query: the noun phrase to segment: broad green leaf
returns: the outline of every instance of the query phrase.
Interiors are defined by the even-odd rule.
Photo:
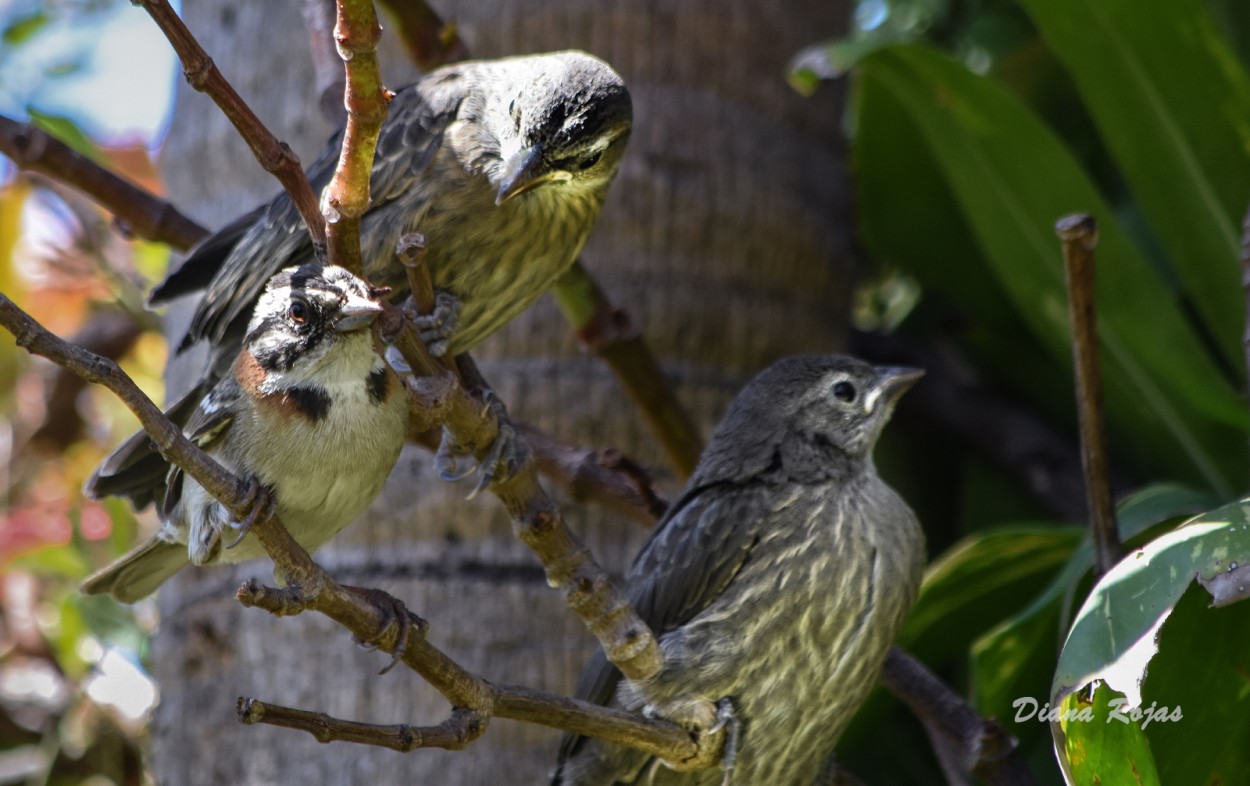
[[[1177,722],[1151,723],[1145,727],[1163,783],[1250,784],[1250,688],[1250,650],[1247,646],[1247,633],[1250,629],[1250,603],[1238,603],[1222,608],[1209,608],[1210,596],[1199,586],[1190,586],[1160,631],[1158,655],[1152,660],[1143,688],[1144,709],[1167,707],[1170,713],[1184,715]]]
[[[1158,631],[1194,578],[1204,581],[1250,563],[1250,500],[1243,500],[1207,513],[1133,551],[1100,579],[1078,613],[1060,655],[1050,693],[1054,702],[1098,680],[1126,696],[1132,706],[1141,704],[1141,684],[1148,666],[1158,647]]]
[[[857,81],[854,109],[859,121],[852,156],[864,235],[876,258],[885,264],[901,267],[921,283],[929,304],[936,293],[949,309],[952,305],[966,322],[958,335],[987,369],[1011,369],[1002,383],[1031,398],[1049,414],[1075,420],[1071,381],[1066,371],[1047,355],[1022,323],[1005,290],[987,270],[987,264],[958,207],[946,179],[908,113],[908,109],[881,90],[862,90],[862,82]]]
[[[1240,285],[1239,228],[1250,194],[1250,79],[1200,0],[1173,0],[1143,3],[1138,0],[1024,0],[1023,4],[1053,52],[1064,62],[1101,134],[1150,221],[1151,229],[1171,256],[1176,271],[1230,366],[1240,369],[1244,364],[1241,342],[1246,307]]]
[[[1019,711],[1015,701],[1026,697],[1046,702],[1069,607],[1068,600],[1094,564],[1090,539],[1086,535],[1048,586],[1022,610],[978,638],[972,645],[972,679],[974,704],[983,715],[998,717],[1026,748],[1046,735],[1047,727],[1032,720],[1013,722]],[[1127,542],[1151,528],[1214,507],[1210,495],[1170,484],[1160,484],[1142,489],[1127,497],[1116,509],[1121,540]]]
[[[1107,408],[1124,450],[1140,451],[1170,473],[1197,480],[1225,494],[1245,476],[1244,438],[1250,423],[1236,393],[1147,260],[1132,246],[1107,205],[1063,145],[1004,89],[936,52],[917,46],[894,46],[867,56],[858,68],[860,105],[876,100],[893,101],[904,121],[914,126],[945,181],[988,266],[980,275],[995,278],[1010,302],[1051,357],[1065,369],[1070,363],[1066,301],[1059,245],[1052,226],[1060,216],[1080,210],[1100,219],[1097,284]],[[940,238],[930,238],[929,252],[903,262],[909,269],[948,260],[938,256]],[[856,139],[869,139],[873,130],[861,124]],[[882,172],[860,173],[864,181],[890,175]],[[976,287],[977,280],[955,278],[954,282]]]
[[[965,538],[930,564],[920,595],[899,637],[899,643],[927,661],[942,661],[962,651],[970,640],[1020,608],[1023,599],[1030,598],[1047,585],[1057,570],[1066,563],[1085,533],[1081,528],[1051,526],[1038,527],[1014,526],[976,533]]]
[[[1099,682],[1092,696],[1073,693],[1052,708],[1060,718],[1051,723],[1060,764],[1069,786],[1087,786],[1092,783],[1101,786],[1157,786],[1161,783],[1149,742],[1139,724],[1117,720],[1115,715],[1123,713],[1124,698]]]

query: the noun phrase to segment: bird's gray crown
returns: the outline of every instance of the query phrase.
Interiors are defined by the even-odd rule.
[[[921,375],[919,371],[874,366],[846,355],[797,356],[779,361],[752,380],[736,398],[710,440],[695,476],[706,480],[745,480],[765,472],[778,471],[791,475],[817,478],[851,471],[867,459],[900,394]]]

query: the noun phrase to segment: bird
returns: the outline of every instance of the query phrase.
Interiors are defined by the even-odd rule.
[[[371,176],[371,205],[360,221],[364,276],[374,285],[391,288],[392,301],[408,295],[407,275],[395,252],[401,237],[424,235],[424,256],[436,294],[437,309],[414,320],[434,355],[456,355],[471,349],[530,305],[570,267],[585,244],[620,165],[632,128],[632,102],[623,80],[607,63],[580,51],[462,62],[437,69],[395,94],[379,136]],[[169,410],[172,418],[185,418],[229,366],[264,282],[280,268],[314,260],[314,246],[290,197],[285,192],[237,218],[205,240],[149,296],[153,307],[202,291],[179,352],[205,340],[212,346],[201,376]],[[114,473],[99,476],[100,492],[128,497],[140,508],[161,496],[162,464],[145,439],[126,444],[108,462]],[[339,156],[343,131],[338,132],[306,173],[317,191],[329,183]]]
[[[396,298],[407,292],[405,270],[395,259],[396,244],[405,234],[420,233],[426,238],[426,259],[435,288],[459,301],[458,323],[445,349],[456,355],[471,348],[537,299],[573,262],[586,241],[620,163],[632,126],[632,103],[621,77],[604,61],[582,52],[569,51],[538,55],[464,62],[437,69],[394,95],[378,139],[371,177],[371,205],[362,218],[361,239],[366,278],[376,285],[391,287]],[[219,345],[245,320],[264,280],[279,268],[304,261],[313,254],[312,243],[287,193],[237,219],[201,244],[150,296],[155,305],[201,289],[206,291],[180,347],[205,339]],[[307,173],[315,190],[328,184],[338,159],[343,132],[339,131]]]
[[[657,637],[664,664],[652,678],[628,681],[598,651],[575,688],[577,698],[673,721],[699,735],[725,734],[720,766],[686,770],[636,750],[590,738],[565,735],[551,783],[561,786],[604,786],[608,784],[809,786],[822,777],[837,739],[874,684],[886,654],[918,592],[925,559],[924,535],[916,518],[902,498],[877,475],[871,451],[899,398],[922,374],[921,370],[874,366],[846,355],[788,357],[767,368],[741,391],[714,432],[689,483],[636,556],[626,576],[626,596]]]
[[[230,370],[198,404],[183,432],[225,468],[250,482],[257,503],[254,515],[271,506],[304,549],[313,551],[361,514],[381,490],[402,449],[408,414],[407,397],[400,379],[378,353],[370,327],[381,310],[378,291],[342,267],[312,264],[284,269],[270,279],[249,323],[244,343]],[[128,604],[147,596],[184,566],[239,562],[266,554],[258,539],[220,503],[178,467],[169,467],[160,514],[162,525],[150,538],[82,582],[86,594],[109,594]],[[238,542],[226,546],[222,539],[234,530]]]

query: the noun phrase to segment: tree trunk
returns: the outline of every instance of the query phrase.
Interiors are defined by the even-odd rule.
[[[746,377],[785,354],[833,351],[843,345],[847,292],[846,191],[834,94],[800,99],[784,83],[786,62],[799,48],[844,30],[848,3],[807,0],[769,4],[701,0],[656,4],[577,0],[498,0],[446,6],[475,57],[580,47],[613,62],[631,89],[635,105],[635,129],[621,173],[584,256],[590,271],[642,329],[705,434]],[[388,783],[491,784],[540,783],[554,762],[557,732],[501,720],[466,751],[399,753],[340,744],[322,746],[305,734],[268,727],[243,727],[234,722],[234,698],[244,695],[373,723],[437,724],[449,711],[439,695],[402,667],[378,677],[389,656],[354,647],[346,633],[313,614],[281,620],[235,604],[232,589],[248,575],[268,579],[268,566],[255,563],[242,568],[187,571],[163,591],[154,658],[163,696],[154,723],[154,767],[165,784]],[[391,591],[430,623],[429,640],[489,679],[569,693],[594,643],[544,580],[536,560],[514,539],[500,505],[489,495],[465,502],[466,489],[434,479],[429,452],[407,450],[375,509],[318,554],[319,561],[344,582]],[[548,297],[474,353],[512,414],[577,445],[618,447],[660,469],[662,456],[606,368],[583,353]],[[186,22],[264,121],[309,163],[329,134],[316,107],[303,23],[290,3],[185,0]],[[173,201],[214,227],[278,188],[257,166],[209,101],[184,87],[163,157]],[[611,570],[624,569],[646,531],[600,507],[569,505],[565,516]],[[383,58],[386,82],[402,85],[413,73],[400,56]],[[661,469],[661,488],[674,492],[671,476]]]

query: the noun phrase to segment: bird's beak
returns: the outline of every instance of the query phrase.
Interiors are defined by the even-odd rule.
[[[518,195],[538,186],[552,178],[553,173],[547,169],[544,160],[544,150],[543,145],[538,144],[522,149],[510,157],[505,163],[503,180],[497,193],[496,205],[500,205]]]
[[[868,410],[874,409],[878,401],[892,406],[900,396],[917,382],[924,374],[924,370],[905,367],[877,367],[878,382],[873,392],[873,401]]]
[[[348,333],[363,329],[369,326],[382,311],[382,306],[376,302],[368,299],[349,295],[349,300],[340,307],[338,316],[334,323],[334,329],[341,333]]]

